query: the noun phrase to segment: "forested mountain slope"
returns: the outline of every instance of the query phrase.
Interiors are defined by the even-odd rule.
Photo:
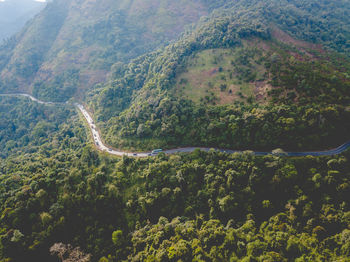
[[[211,4],[206,1],[166,1],[152,0],[144,1],[134,0],[116,1],[106,0],[98,1],[56,0],[49,3],[46,9],[42,12],[30,23],[10,42],[2,50],[0,69],[1,69],[2,90],[24,90],[48,99],[64,100],[72,96],[81,89],[85,90],[100,82],[105,80],[113,64],[121,61],[126,62],[133,58],[152,50],[173,39],[177,38],[184,30],[185,26],[197,21],[201,17],[209,12]]]
[[[349,40],[349,17],[346,15],[350,7],[346,1],[310,1],[305,5],[298,1],[233,1],[215,11],[205,19],[201,20],[194,29],[183,36],[177,42],[157,51],[133,60],[130,64],[118,67],[113,73],[114,80],[90,93],[91,106],[108,143],[118,147],[151,149],[184,145],[221,147],[225,148],[270,150],[277,146],[289,149],[306,149],[326,148],[348,139],[349,125],[349,113],[350,61],[348,56]]]
[[[349,237],[350,213],[347,201],[349,193],[349,153],[337,157],[293,159],[275,156],[255,157],[249,154],[225,155],[213,152],[207,153],[197,151],[190,154],[168,156],[162,155],[148,159],[112,158],[98,153],[84,142],[85,133],[78,122],[73,120],[69,130],[55,132],[54,139],[45,143],[42,151],[10,157],[0,162],[1,189],[0,193],[1,213],[1,233],[0,256],[3,261],[58,261],[54,256],[50,256],[49,248],[56,243],[70,244],[92,255],[91,261],[190,261],[264,260],[271,261],[329,261],[336,260],[345,261],[349,256]],[[53,254],[61,253],[67,258],[64,247],[56,249]]]
[[[193,145],[240,149],[325,149],[349,139],[350,119],[349,1],[288,0],[156,1],[60,0],[51,3],[19,34],[0,48],[1,92],[27,91],[47,100],[62,101],[71,97],[80,98],[91,111],[107,143],[121,148],[150,149]],[[24,98],[0,97],[0,262],[44,261],[51,262],[71,259],[96,262],[141,261],[347,261],[350,256],[350,152],[332,157],[311,157],[289,158],[282,155],[255,156],[248,151],[240,154],[195,151],[188,154],[159,155],[145,158],[115,157],[96,150],[88,127],[84,126],[83,117],[69,104],[41,105]],[[191,28],[183,29],[193,21]]]

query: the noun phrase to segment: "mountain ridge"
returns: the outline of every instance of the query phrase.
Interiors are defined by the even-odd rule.
[[[348,202],[350,191],[350,150],[343,151],[348,144],[327,153],[343,153],[330,156],[318,155],[285,157],[283,151],[314,150],[337,146],[350,138],[350,115],[349,0],[259,0],[182,0],[178,1],[160,0],[100,0],[59,0],[53,2],[18,34],[7,40],[0,49],[1,92],[15,92],[22,89],[41,100],[43,104],[17,97],[0,97],[0,262],[79,260],[95,262],[147,261],[347,261],[350,254],[350,210]],[[104,144],[130,152],[149,151],[162,148],[164,152],[151,157],[115,156],[96,150],[94,143],[101,141],[96,130],[100,131]],[[209,150],[210,147],[270,151],[277,147],[283,148],[268,155],[255,155],[250,152],[231,154]],[[67,100],[81,103],[92,113],[87,126],[76,108],[60,103]],[[187,148],[188,153],[165,149],[190,146],[203,146],[207,152]],[[186,21],[178,27],[177,20],[182,18]]]
[[[148,1],[150,5],[146,6],[139,1],[125,1],[116,3],[112,1],[106,0],[98,4],[93,1],[71,1],[57,0],[48,4],[47,8],[25,29],[16,37],[18,44],[14,46],[11,57],[7,65],[2,66],[2,88],[18,88],[32,92],[46,92],[45,89],[52,89],[52,92],[58,92],[60,97],[65,99],[74,95],[77,89],[87,90],[97,83],[105,81],[111,66],[118,61],[124,61],[137,56],[160,45],[169,40],[176,38],[183,30],[184,26],[196,21],[203,15],[207,13],[207,6],[200,1],[189,1],[168,3],[156,0]],[[157,17],[159,22],[145,21],[145,17]],[[170,8],[164,10],[164,5]],[[36,34],[36,38],[30,37]],[[178,19],[180,23],[173,20]]]

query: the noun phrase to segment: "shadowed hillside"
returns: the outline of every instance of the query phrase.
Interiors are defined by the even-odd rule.
[[[113,73],[113,80],[90,92],[89,97],[91,107],[107,142],[115,147],[135,149],[169,148],[179,146],[206,146],[237,149],[271,150],[278,147],[290,150],[325,148],[338,145],[347,140],[350,127],[349,115],[350,62],[348,54],[349,27],[345,22],[350,20],[346,15],[350,8],[345,1],[322,1],[304,5],[298,1],[283,1],[284,5],[277,1],[228,1],[227,5],[214,11],[178,40],[164,48],[136,59],[127,65],[121,65]],[[322,16],[333,12],[338,15]],[[340,36],[344,37],[345,41],[338,41]]]
[[[350,159],[349,142],[325,156],[323,150],[341,145],[350,139],[350,5],[349,0],[111,0],[54,0],[15,36],[4,42],[0,49],[0,93],[24,91],[46,101],[61,101],[71,99],[70,103],[46,103],[16,94],[3,94],[0,98],[0,262],[57,261],[111,262],[128,261],[170,262],[181,261],[283,262],[294,261],[350,261]],[[121,157],[114,155],[117,149],[128,154]],[[178,150],[182,147],[197,146],[205,150],[189,148]],[[286,154],[286,151],[303,151],[298,154]]]
[[[21,90],[31,92],[41,97],[59,100],[65,100],[80,91],[88,89],[97,83],[105,81],[112,65],[119,61],[124,62],[150,51],[179,36],[187,25],[197,21],[200,17],[208,13],[209,5],[204,1],[167,1],[153,0],[145,1],[133,0],[119,1],[103,0],[98,2],[89,0],[81,1],[56,0],[48,4],[47,8],[42,12],[19,34],[11,45],[11,51],[6,53],[5,57],[6,63],[2,63],[1,77],[3,90]]]

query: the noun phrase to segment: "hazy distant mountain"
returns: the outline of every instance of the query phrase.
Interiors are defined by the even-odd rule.
[[[152,0],[148,1],[132,0],[123,1],[105,0],[96,1],[88,0],[83,1],[73,0],[59,0],[48,3],[46,8],[23,30],[9,46],[8,51],[0,50],[0,60],[1,80],[8,89],[19,89],[30,92],[33,88],[43,90],[59,90],[61,100],[70,97],[78,89],[86,89],[98,83],[105,81],[112,65],[119,61],[127,62],[131,59],[155,49],[171,40],[176,39],[184,30],[185,26],[198,21],[200,17],[207,15],[214,4],[205,0],[183,1],[168,1]]]
[[[350,128],[350,0],[53,0],[18,32],[0,47],[0,93],[27,92],[42,100],[80,102],[89,110],[105,144],[127,152],[147,152],[161,147],[165,152],[144,158],[137,154],[120,158],[96,150],[92,129],[70,104],[43,105],[24,98],[0,96],[0,261],[88,261],[95,262],[150,261],[350,261],[350,151],[327,157],[322,150],[336,147],[349,140]],[[246,152],[231,154],[216,151],[186,153],[192,147],[241,150]],[[166,149],[180,148],[183,153],[168,155]],[[348,147],[347,143],[331,152],[338,153]],[[290,155],[285,152],[304,151]],[[273,152],[268,155],[253,152]],[[49,254],[58,253],[59,259]]]
[[[46,5],[46,3],[42,1],[26,0],[0,0],[0,42],[4,39],[9,37],[20,30],[26,22],[36,14],[42,10]]]

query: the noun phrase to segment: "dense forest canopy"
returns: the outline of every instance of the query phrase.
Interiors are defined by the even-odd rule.
[[[0,93],[28,92],[41,99],[64,104],[40,104],[25,98],[0,96],[0,262],[25,261],[91,261],[95,262],[138,261],[347,261],[350,256],[350,151],[327,157],[285,157],[282,150],[322,150],[337,146],[349,140],[350,122],[350,4],[348,0],[325,1],[275,0],[184,0],[180,1],[136,0],[111,1],[73,0],[54,0],[16,35],[0,46]],[[74,102],[82,103],[90,111],[105,142],[113,147],[133,151],[193,146],[239,149],[244,153],[228,154],[213,151],[157,155],[145,158],[117,157],[96,150],[90,130],[80,112],[73,106]],[[246,150],[276,150],[282,153],[258,157]]]
[[[346,259],[349,255],[349,209],[348,205],[349,185],[349,154],[331,158],[288,159],[276,156],[254,157],[249,153],[233,155],[226,155],[214,152],[206,153],[198,151],[191,154],[169,156],[161,155],[154,158],[137,160],[129,158],[117,159],[98,154],[88,145],[76,150],[76,140],[79,136],[79,124],[71,130],[77,137],[66,139],[60,151],[55,150],[54,141],[45,144],[46,150],[28,155],[18,155],[1,162],[1,195],[2,217],[1,255],[16,261],[24,261],[29,256],[35,261],[56,261],[49,254],[49,248],[55,243],[69,243],[74,247],[79,246],[86,253],[92,254],[93,261],[120,261],[126,259],[140,261],[214,260],[267,259],[271,261],[286,261],[290,259],[322,261]],[[62,132],[58,131],[57,137],[62,137]]]
[[[327,1],[318,3],[315,8],[325,10],[318,13],[307,5],[305,9],[301,4],[293,1],[282,6],[276,1],[235,1],[218,9],[205,19],[201,20],[195,28],[185,34],[176,42],[163,49],[138,58],[127,64],[119,64],[113,68],[112,75],[114,79],[106,85],[100,85],[89,93],[88,99],[108,143],[116,147],[149,149],[150,148],[196,145],[217,146],[228,148],[270,150],[276,147],[292,150],[323,148],[334,146],[348,139],[349,124],[349,59],[347,50],[348,42],[337,42],[335,36],[331,39],[314,38],[320,30],[334,34],[347,33],[347,26],[342,24],[349,18],[343,16],[349,6],[340,1],[330,5]],[[286,14],[289,10],[288,15],[299,21],[308,16],[310,24],[306,22],[297,23],[293,26],[286,24]],[[336,16],[321,16],[332,10],[340,15]],[[308,32],[308,39],[299,32]],[[226,54],[220,56],[220,51]]]

